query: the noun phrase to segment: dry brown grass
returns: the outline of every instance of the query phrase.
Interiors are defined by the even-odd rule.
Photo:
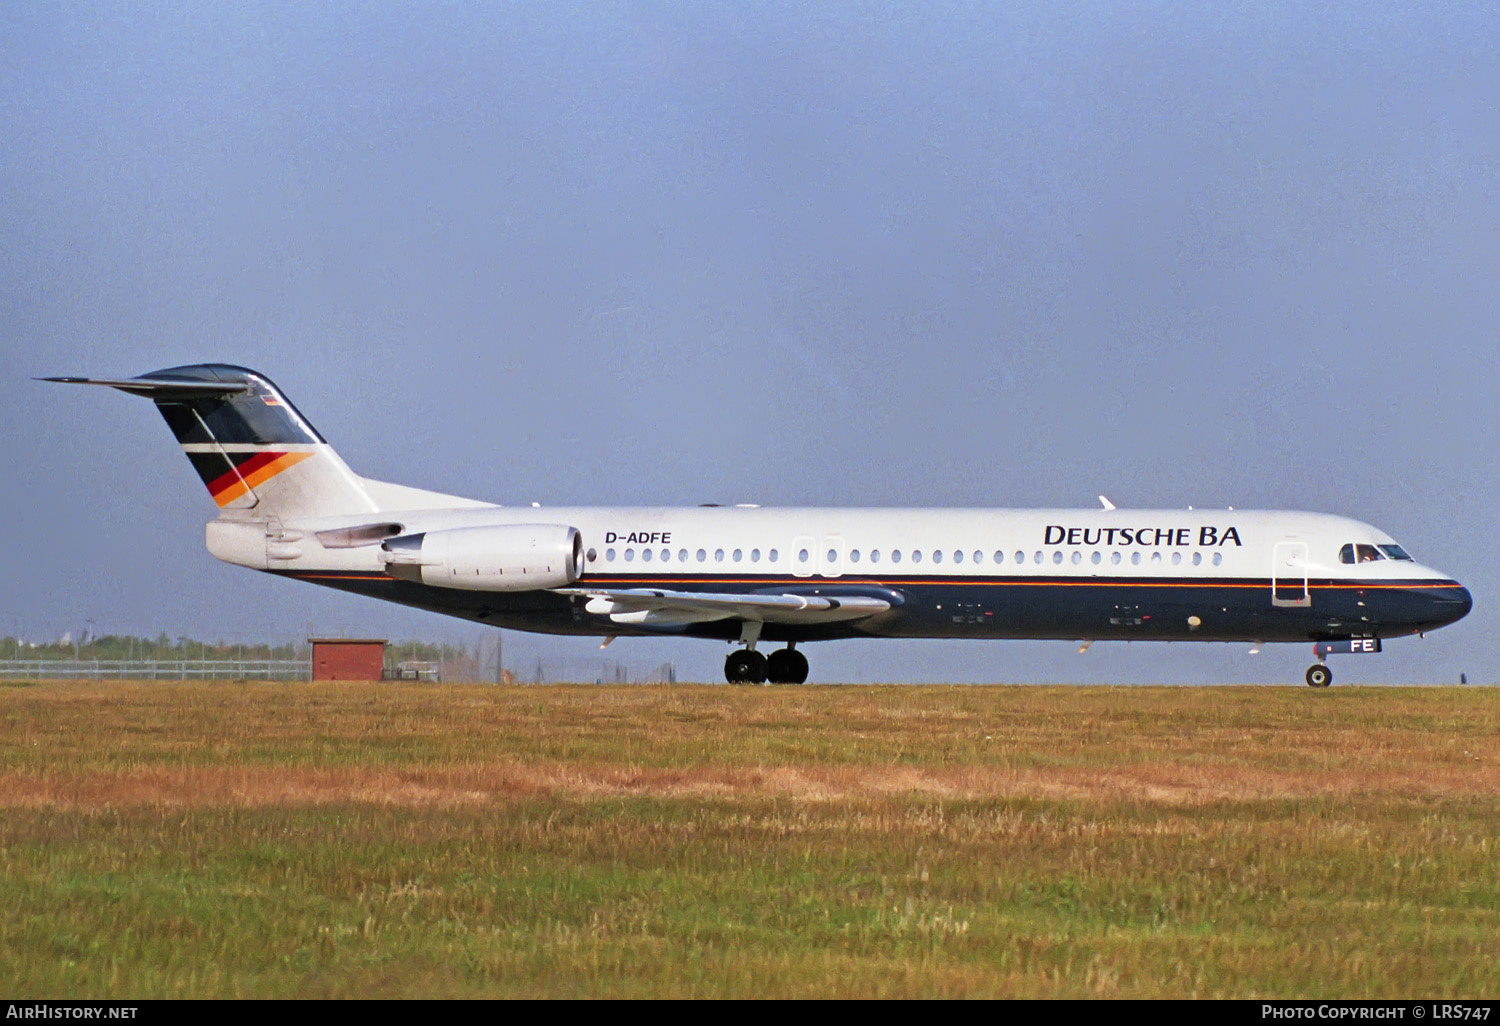
[[[803,688],[51,683],[0,690],[0,982],[12,995],[139,996],[403,995],[840,996],[1357,996],[1492,992],[1500,983],[1500,745],[1500,691],[1487,689],[829,687]]]
[[[652,767],[580,766],[552,761],[541,764],[500,763],[396,770],[387,768],[165,767],[113,770],[0,773],[0,807],[94,811],[147,804],[181,808],[220,806],[322,805],[355,802],[400,806],[459,806],[538,798],[784,799],[819,802],[861,800],[898,796],[976,801],[1024,799],[1146,803],[1168,807],[1228,802],[1329,798],[1450,799],[1500,793],[1500,769],[1488,767],[1399,768],[1343,774],[1328,780],[1263,768],[1177,768],[1149,765],[1098,771],[1075,767],[1055,769],[776,766],[751,768],[711,764],[685,771]]]
[[[122,805],[317,804],[350,800],[423,805],[466,804],[533,796],[847,799],[905,794],[958,799],[1016,798],[1133,801],[1167,804],[1382,795],[1412,800],[1500,794],[1495,693],[1489,689],[1366,689],[1322,694],[1295,689],[907,688],[511,688],[422,685],[219,685],[53,683],[0,690],[0,807],[64,807],[84,810]]]

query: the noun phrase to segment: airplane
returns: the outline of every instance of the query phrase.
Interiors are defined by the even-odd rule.
[[[810,667],[798,644],[846,638],[1050,639],[1090,643],[1105,640],[1275,643],[1312,643],[1315,660],[1304,678],[1315,689],[1331,685],[1328,654],[1380,652],[1383,639],[1426,632],[1460,620],[1473,607],[1470,592],[1450,576],[1418,563],[1393,538],[1367,523],[1328,514],[1284,511],[1124,509],[1103,498],[1101,509],[882,509],[725,506],[617,508],[509,507],[364,478],[353,472],[275,384],[256,371],[223,363],[178,366],[131,378],[48,377],[40,380],[110,387],[153,400],[220,510],[206,526],[207,549],[228,563],[503,628],[604,638],[671,635],[724,640],[734,645],[723,668],[728,683],[805,683]]]

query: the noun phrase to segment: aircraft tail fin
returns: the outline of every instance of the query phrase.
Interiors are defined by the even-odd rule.
[[[152,399],[220,510],[247,510],[255,517],[342,515],[379,511],[380,507],[363,482],[271,381],[253,370],[225,364],[198,364],[164,369],[134,378],[112,379],[54,377],[41,380],[69,383],[102,385]]]

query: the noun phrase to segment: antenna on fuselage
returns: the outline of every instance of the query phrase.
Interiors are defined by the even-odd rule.
[[[1108,511],[1112,511],[1116,509],[1115,505],[1104,495],[1099,495],[1098,498],[1101,503],[1104,510]]]

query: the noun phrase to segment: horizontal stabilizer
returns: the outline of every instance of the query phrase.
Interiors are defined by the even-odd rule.
[[[247,392],[250,387],[249,382],[226,382],[143,377],[120,379],[102,379],[79,377],[58,376],[35,379],[50,382],[107,386],[136,395],[165,399],[180,399],[222,397]]]

